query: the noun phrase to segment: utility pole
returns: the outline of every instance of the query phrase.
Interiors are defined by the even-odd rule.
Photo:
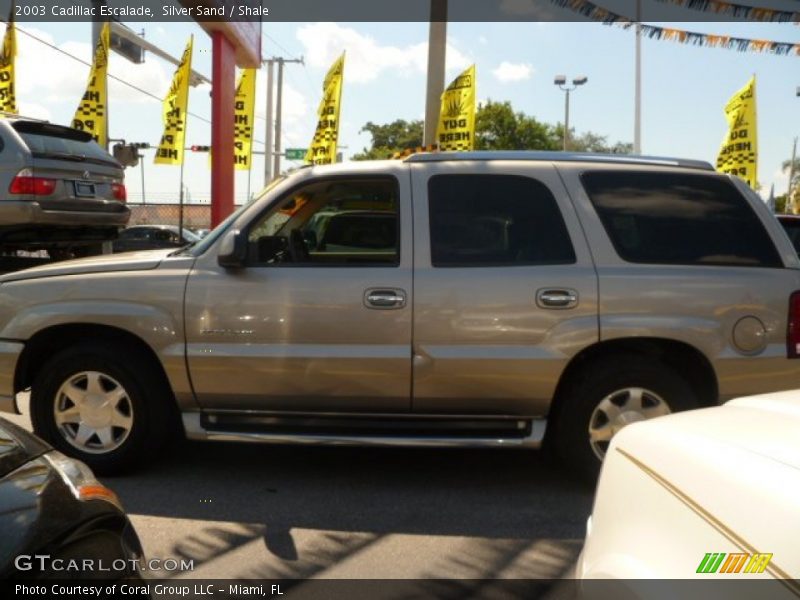
[[[282,57],[273,57],[264,61],[268,68],[267,97],[267,120],[265,158],[265,185],[275,177],[280,176],[281,142],[282,108],[283,68],[285,64],[292,63],[304,64],[304,56],[297,59],[286,59]],[[277,95],[274,126],[274,152],[272,148],[273,141],[271,137],[272,131],[272,66],[276,62],[278,66],[277,89]],[[274,159],[271,173],[268,169],[270,157]]]
[[[446,55],[447,25],[448,0],[431,0],[431,12],[429,32],[428,65],[427,73],[426,104],[423,145],[430,145],[436,143],[436,133],[440,114],[441,98],[444,91]]]
[[[274,176],[280,176],[280,171],[281,148],[282,120],[282,99],[283,77],[284,60],[279,58],[278,65],[276,115],[275,134],[274,166],[273,168]]]
[[[264,61],[267,66],[266,112],[265,150],[264,154],[265,158],[264,163],[264,188],[272,181],[272,158],[274,123],[273,118],[273,83],[274,71],[273,67],[274,63],[270,60]]]
[[[637,0],[636,9],[635,49],[635,99],[634,122],[634,137],[633,150],[634,154],[641,154],[642,150],[641,145],[641,35],[642,31],[641,24],[641,0]]]

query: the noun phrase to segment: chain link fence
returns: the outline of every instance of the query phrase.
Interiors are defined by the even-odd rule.
[[[131,211],[131,217],[128,226],[148,224],[169,225],[178,226],[180,219],[180,205],[172,203],[168,204],[148,203],[132,203],[127,203]],[[189,229],[210,229],[211,217],[211,204],[183,204],[183,226]]]

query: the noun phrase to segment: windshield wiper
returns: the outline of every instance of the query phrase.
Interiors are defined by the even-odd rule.
[[[199,242],[194,241],[186,244],[182,246],[167,256],[177,256],[182,254],[187,251],[193,247]]]

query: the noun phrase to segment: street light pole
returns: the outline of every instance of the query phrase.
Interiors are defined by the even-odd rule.
[[[428,62],[427,75],[425,119],[423,138],[424,145],[430,145],[436,143],[436,134],[440,116],[441,98],[444,91],[446,55],[447,25],[448,0],[431,0],[431,13],[429,31]]]
[[[565,116],[563,140],[563,150],[567,151],[569,147],[569,130],[570,132],[569,121],[570,93],[575,90],[580,86],[585,84],[588,80],[587,76],[582,76],[572,79],[572,87],[566,86],[567,77],[564,75],[557,75],[554,79],[554,84],[558,86],[561,90],[565,92]]]

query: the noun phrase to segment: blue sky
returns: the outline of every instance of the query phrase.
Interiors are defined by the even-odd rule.
[[[571,124],[580,132],[590,130],[614,141],[633,141],[633,31],[594,23],[526,23],[450,23],[448,27],[448,79],[473,62],[477,65],[478,99],[510,100],[515,108],[551,124],[563,120],[564,96],[553,84],[554,74],[587,75],[588,83],[571,96]],[[728,98],[756,73],[759,123],[759,179],[766,194],[773,183],[778,194],[785,192],[787,177],[780,170],[781,162],[790,157],[793,137],[800,135],[800,100],[794,93],[800,82],[800,56],[774,56],[643,39],[643,153],[714,161],[727,127],[722,109]],[[343,49],[347,51],[340,140],[346,157],[369,145],[369,134],[359,133],[364,123],[423,118],[428,24],[424,23],[265,23],[263,30],[263,56],[305,57],[306,65],[287,65],[285,72],[283,147],[306,147],[313,133],[324,72]],[[22,112],[68,124],[85,86],[88,68],[19,33],[17,98]],[[161,134],[161,103],[112,81],[110,91],[110,136],[157,144]],[[193,23],[127,23],[176,57],[180,55],[189,35],[195,33],[194,69],[210,76],[210,39]],[[685,30],[800,43],[800,27],[793,24],[727,23],[660,23]],[[175,67],[151,56],[144,65],[134,65],[112,54],[110,72],[162,98]],[[90,59],[90,23],[23,23],[18,26],[86,60]],[[145,161],[147,201],[175,201],[178,193],[178,168],[152,164],[152,150]],[[209,178],[207,155],[187,153],[185,182],[192,201],[209,201]],[[209,125],[201,119],[189,117],[186,145],[210,143]],[[192,89],[189,110],[206,119],[210,117],[209,87]],[[258,84],[256,138],[264,141],[263,111],[266,75],[261,71]],[[126,171],[130,201],[141,200],[140,167]],[[263,183],[263,158],[256,155],[249,188],[254,193]],[[248,195],[248,174],[237,172],[237,203]]]

